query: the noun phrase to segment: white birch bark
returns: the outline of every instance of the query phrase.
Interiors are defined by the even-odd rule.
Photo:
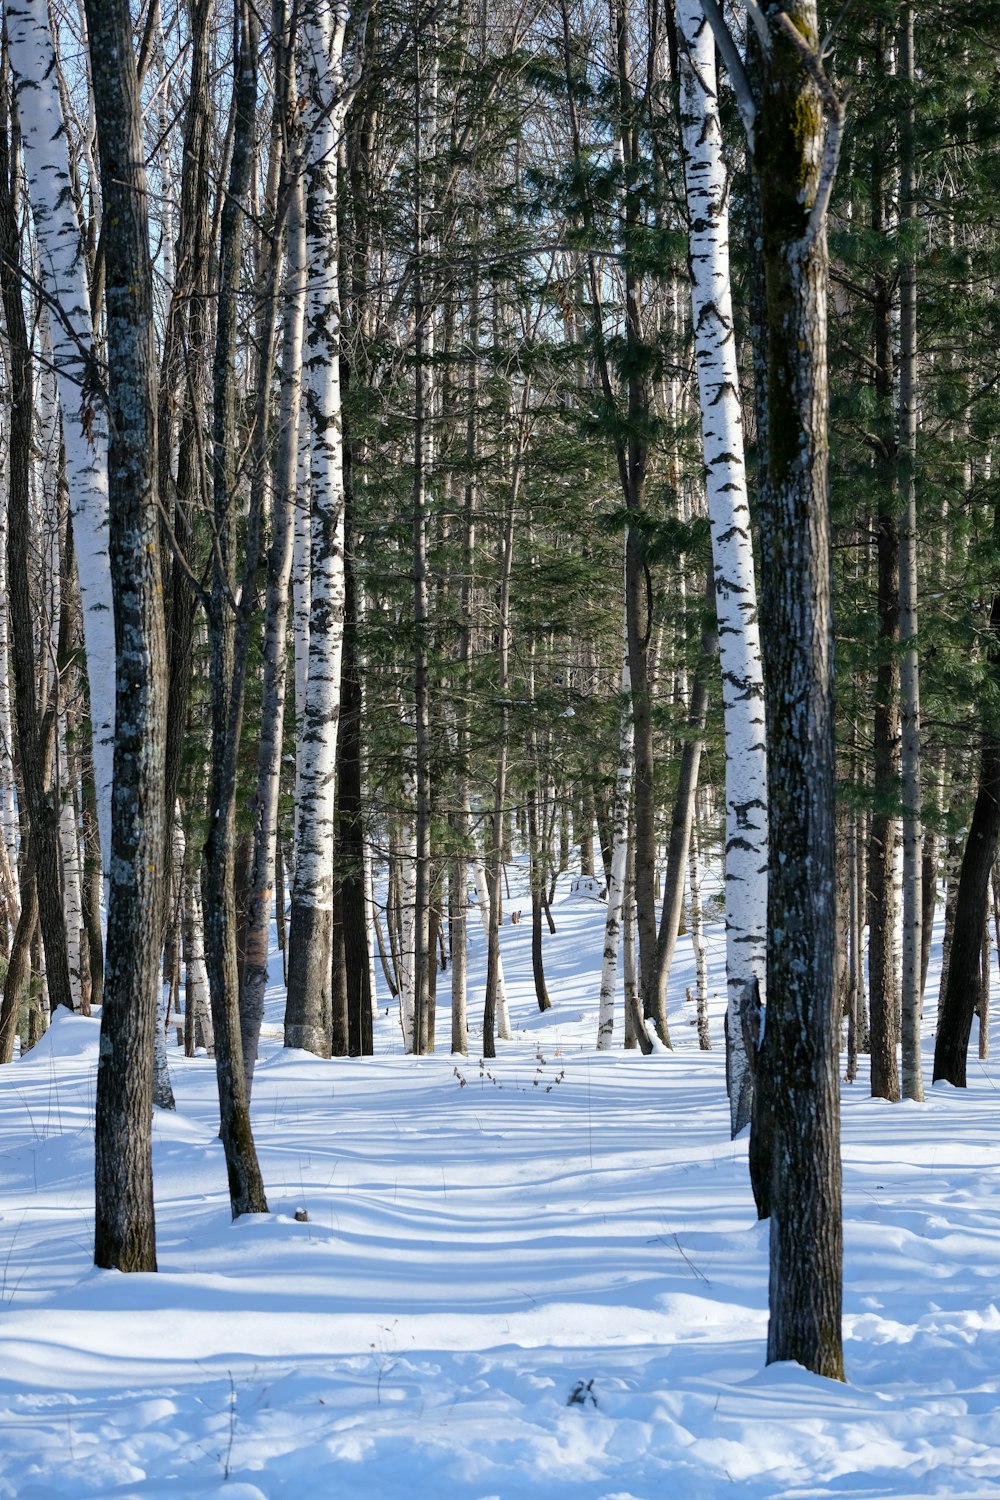
[[[154,1041],[154,1059],[153,1102],[158,1108],[175,1109],[175,1103],[169,1069],[166,1040],[167,1013],[169,1004],[170,988],[168,983],[161,982],[157,999]]]
[[[414,1051],[414,1031],[416,990],[415,955],[416,933],[415,913],[417,874],[417,852],[416,831],[413,819],[408,819],[402,826],[399,855],[400,942],[399,965],[399,998],[401,1026],[406,1053]],[[414,793],[413,778],[411,774],[406,780],[403,790],[404,805],[412,805]]]
[[[115,640],[109,552],[106,415],[94,388],[96,353],[85,257],[73,201],[65,124],[57,80],[56,61],[46,0],[9,0],[5,8],[11,60],[20,106],[26,174],[36,234],[41,281],[57,312],[50,319],[53,362],[58,390],[81,599],[91,707],[94,764],[103,870],[108,872],[111,840],[111,797],[115,702]]]
[[[156,140],[150,144],[155,147],[160,176],[159,226],[160,238],[160,258],[162,262],[163,281],[168,297],[175,284],[175,198],[173,169],[171,155],[171,119],[173,112],[173,103],[162,18],[161,6],[157,30],[156,63],[158,78],[157,95]]]
[[[702,900],[702,865],[699,832],[699,818],[692,825],[688,855],[689,927],[695,959],[696,983],[696,1011],[699,1046],[702,1051],[712,1050],[708,1022],[708,983],[707,950],[704,928],[704,916]]]
[[[693,315],[708,507],[711,520],[726,742],[726,914],[731,1123],[734,1135],[749,1122],[751,1088],[743,1037],[742,1008],[756,981],[764,994],[766,951],[768,818],[763,683],[729,267],[727,183],[718,106],[714,40],[699,0],[677,0],[683,148],[689,217]]]
[[[294,696],[296,735],[295,802],[297,826],[298,810],[301,805],[302,771],[305,749],[300,730],[304,722],[310,633],[309,622],[311,603],[311,533],[310,498],[311,442],[308,423],[299,421],[296,491],[294,502],[293,549],[291,578],[294,669]],[[292,855],[293,869],[295,856],[293,842]]]
[[[613,847],[610,876],[607,893],[607,909],[599,1005],[597,1050],[610,1049],[614,1026],[614,1007],[623,900],[628,854],[629,808],[630,804],[633,754],[633,733],[631,703],[631,685],[627,652],[622,663],[621,680],[622,700],[618,767],[616,779],[613,813]]]
[[[289,942],[289,972],[285,1043],[329,1056],[332,995],[333,856],[335,833],[335,785],[344,611],[344,505],[340,367],[341,310],[338,275],[337,180],[338,149],[346,100],[342,61],[347,10],[323,0],[308,0],[300,12],[300,66],[306,160],[304,165],[308,275],[305,322],[307,355],[303,373],[305,421],[311,435],[311,586],[310,637],[303,718],[298,728],[301,749],[300,796]]]
[[[378,918],[375,901],[373,862],[370,841],[366,838],[363,847],[363,861],[365,897],[366,927],[370,991],[373,1019],[377,1014],[378,1001],[376,981],[375,947],[374,932]]]
[[[198,872],[192,871],[187,874],[185,882],[183,937],[185,972],[185,1020],[186,1054],[193,1055],[196,1047],[204,1047],[210,1056],[214,1055],[214,1039],[205,951],[203,914]]]
[[[14,760],[14,735],[10,684],[9,623],[7,574],[7,510],[4,502],[0,507],[0,850],[0,877],[7,918],[12,932],[20,914],[20,896],[18,880],[18,816],[15,789]]]
[[[63,910],[65,919],[70,986],[74,1011],[78,1012],[82,1009],[81,936],[83,925],[80,849],[77,826],[73,778],[67,742],[66,712],[64,707],[58,717],[57,766],[59,798],[59,837],[62,873]]]

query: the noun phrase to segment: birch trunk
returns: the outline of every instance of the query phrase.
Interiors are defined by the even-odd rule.
[[[707,946],[705,940],[702,897],[702,862],[697,817],[692,829],[689,848],[688,869],[690,932],[695,959],[696,979],[696,1017],[699,1048],[704,1051],[711,1050],[708,1010],[708,987]]]
[[[109,547],[108,434],[106,415],[98,398],[97,353],[85,250],[74,208],[69,156],[47,0],[9,0],[4,10],[19,101],[27,181],[37,240],[40,275],[47,296],[60,311],[51,321],[52,359],[57,384],[82,606],[92,726],[93,758],[104,875],[109,870],[115,714],[114,684],[115,632]]]
[[[480,287],[478,263],[473,265],[469,308],[469,359],[468,414],[465,437],[465,456],[468,473],[464,491],[462,513],[462,578],[460,596],[460,629],[458,651],[458,690],[455,708],[456,772],[456,809],[454,814],[456,849],[449,881],[452,967],[452,1051],[464,1055],[468,1052],[467,960],[469,853],[472,847],[469,759],[470,723],[470,671],[472,656],[474,573],[476,555],[477,463],[479,454],[480,390],[479,351],[480,327]]]
[[[0,508],[0,843],[2,847],[1,864],[6,919],[14,931],[20,915],[20,891],[18,864],[19,830],[14,762],[14,727],[11,697],[12,669],[10,647],[10,619],[7,562],[8,517],[7,507],[4,503]],[[2,436],[6,448],[7,436],[5,431]],[[0,418],[0,423],[5,428],[7,423]]]
[[[300,74],[307,156],[305,170],[308,279],[305,318],[306,358],[302,392],[310,443],[311,596],[307,679],[299,739],[301,750],[300,795],[291,909],[285,1044],[329,1057],[332,1002],[333,887],[332,872],[335,834],[335,785],[344,611],[344,563],[343,447],[340,381],[340,313],[337,190],[338,149],[346,101],[342,61],[347,12],[323,0],[307,0],[300,13]]]
[[[755,1101],[754,1128],[766,1126],[751,1151],[773,1164],[768,1176],[771,1209],[768,1362],[794,1360],[817,1374],[842,1380],[842,1237],[838,1078],[839,1019],[834,999],[834,770],[831,557],[828,485],[828,394],[826,356],[827,216],[843,125],[843,107],[823,73],[816,0],[789,0],[754,13],[749,44],[752,85],[716,0],[701,0],[728,66],[750,142],[759,208],[765,297],[759,422],[765,450],[760,505],[770,847],[768,892],[767,1019],[756,1079],[767,1099]]]
[[[212,1024],[207,967],[205,957],[204,924],[199,880],[196,871],[185,872],[183,939],[185,971],[185,1055],[191,1058],[198,1047],[204,1047],[210,1057],[214,1056],[214,1034]]]
[[[82,1009],[82,986],[81,961],[83,926],[80,854],[77,820],[74,771],[68,750],[66,712],[64,708],[59,715],[57,742],[57,787],[59,799],[59,832],[63,901],[70,986],[74,1011]]]
[[[398,843],[398,976],[401,1026],[405,1051],[409,1053],[415,1050],[414,1028],[415,1022],[415,925],[417,849],[416,834],[413,819],[408,818],[401,824]],[[405,806],[412,806],[413,778],[409,774],[403,786],[403,801]]]
[[[698,373],[707,505],[711,523],[726,749],[726,854],[727,1052],[732,1134],[736,1135],[751,1121],[752,1083],[744,1043],[744,1009],[757,991],[764,998],[766,955],[768,838],[767,764],[762,663],[729,266],[728,175],[723,155],[714,41],[698,0],[677,0],[682,135],[689,222],[692,307]]]
[[[623,902],[629,847],[629,825],[633,748],[631,700],[628,658],[623,659],[621,675],[621,690],[622,699],[619,740],[619,763],[616,776],[613,815],[613,849],[607,891],[607,909],[599,1002],[597,1050],[610,1049],[614,1026],[614,1006],[619,944],[621,933]]]

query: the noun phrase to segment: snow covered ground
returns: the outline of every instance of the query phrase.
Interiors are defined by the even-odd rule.
[[[603,906],[562,886],[553,911],[559,932],[545,943],[552,1012],[540,1017],[531,991],[528,924],[502,931],[516,1038],[496,1062],[399,1056],[397,1023],[381,1004],[373,1060],[323,1062],[281,1049],[277,988],[255,1085],[254,1122],[272,1213],[232,1224],[217,1129],[213,1064],[171,1057],[178,1112],[155,1117],[155,1170],[160,1274],[128,1277],[92,1269],[93,1100],[99,1023],[65,1016],[26,1060],[0,1071],[0,1500],[336,1497],[340,1500],[543,1500],[701,1500],[705,1497],[1000,1497],[1000,1167],[998,1067],[972,1062],[969,1090],[934,1089],[923,1106],[872,1102],[865,1077],[843,1090],[846,1261],[845,1343],[848,1383],[835,1385],[788,1365],[766,1368],[767,1228],[756,1223],[742,1143],[729,1142],[721,1044],[722,932],[711,928],[714,1052],[702,1055],[680,1004],[672,1005],[673,1056],[594,1052]],[[688,943],[681,941],[672,994],[693,982]],[[484,954],[475,933],[472,999],[478,1009]]]

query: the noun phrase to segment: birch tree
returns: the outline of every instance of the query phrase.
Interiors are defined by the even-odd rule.
[[[682,139],[689,222],[692,306],[708,508],[712,529],[715,593],[726,741],[726,951],[728,996],[726,1028],[732,1135],[736,1135],[751,1121],[752,1083],[744,1037],[744,1012],[757,985],[763,998],[765,985],[768,857],[767,752],[764,718],[764,690],[729,263],[728,176],[722,150],[714,40],[699,0],[678,0],[677,13]]]
[[[619,763],[616,775],[613,811],[613,850],[607,890],[607,908],[599,1001],[597,1050],[609,1050],[614,1027],[614,1002],[626,872],[629,847],[629,818],[633,749],[631,699],[628,658],[626,652],[621,671],[621,692],[622,700],[619,743]]]
[[[86,254],[75,209],[67,136],[47,0],[11,0],[4,9],[22,125],[22,141],[42,287],[50,310],[51,357],[57,385],[82,609],[92,727],[92,750],[103,866],[106,876],[111,843],[111,792],[113,763],[115,638],[110,564],[106,417],[101,396]]]
[[[763,12],[751,5],[754,88],[715,0],[702,0],[735,87],[751,150],[759,205],[765,290],[766,410],[760,427],[766,450],[761,498],[762,581],[771,848],[768,880],[767,1017],[757,1080],[768,1094],[772,1152],[768,1362],[791,1359],[820,1374],[842,1379],[842,1239],[837,1046],[840,1020],[834,998],[834,767],[830,525],[827,481],[828,399],[826,354],[827,214],[842,133],[843,108],[823,70],[815,0],[792,0]]]
[[[309,271],[306,295],[305,341],[308,352],[303,373],[304,418],[310,436],[311,598],[307,678],[298,737],[302,749],[294,880],[292,892],[285,1044],[328,1057],[330,1050],[336,756],[344,612],[344,560],[343,442],[339,359],[341,326],[337,208],[338,147],[350,95],[343,64],[347,10],[324,0],[307,0],[300,10],[300,76],[305,138],[306,242]]]

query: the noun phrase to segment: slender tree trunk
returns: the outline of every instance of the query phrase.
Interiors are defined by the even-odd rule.
[[[718,641],[714,623],[706,625],[702,632],[701,655],[692,686],[686,737],[682,748],[668,846],[661,917],[658,934],[656,1002],[658,1033],[669,1041],[666,1012],[666,997],[671,965],[682,918],[685,877],[697,795],[698,779],[709,700],[708,679],[714,664]],[[713,592],[710,583],[709,598]]]
[[[72,1007],[65,923],[59,879],[58,811],[46,789],[52,758],[53,715],[40,719],[37,701],[37,675],[33,640],[35,611],[30,590],[31,570],[29,564],[31,534],[30,479],[33,439],[33,387],[31,355],[17,268],[21,261],[13,189],[17,136],[7,118],[0,122],[0,281],[8,342],[11,396],[8,459],[7,544],[8,623],[10,629],[18,755],[27,821],[36,850],[36,886],[51,1005]]]
[[[342,57],[347,13],[324,0],[307,0],[300,10],[303,123],[309,145],[305,169],[307,250],[309,267],[306,309],[305,413],[311,440],[310,481],[311,519],[311,598],[308,669],[303,716],[298,728],[302,754],[294,883],[292,892],[285,1044],[329,1056],[332,955],[332,868],[335,828],[335,783],[344,611],[344,566],[343,442],[340,379],[340,310],[337,214],[337,163],[345,103]]]
[[[431,370],[434,351],[433,309],[426,270],[428,205],[425,201],[431,176],[436,130],[436,21],[428,28],[426,69],[421,27],[416,30],[416,54],[414,142],[414,232],[413,311],[415,341],[414,358],[414,478],[412,498],[413,633],[415,845],[413,935],[414,1013],[413,1051],[419,1054],[428,1050],[429,971],[433,961],[429,929],[431,788],[430,777],[430,726],[428,660],[429,612],[427,574],[427,485],[433,458],[433,388]]]
[[[114,623],[109,546],[107,425],[95,382],[97,356],[85,250],[74,208],[67,132],[58,83],[58,74],[47,0],[7,0],[5,16],[19,101],[24,100],[22,132],[28,190],[32,205],[42,284],[59,314],[49,320],[51,352],[62,417],[62,432],[79,580],[90,699],[94,769],[101,845],[106,873],[110,848],[114,726]]]
[[[204,1047],[209,1057],[214,1057],[215,1049],[207,966],[205,958],[205,942],[203,912],[200,884],[197,873],[185,871],[184,900],[185,1022],[185,1054],[193,1057],[198,1046]]]
[[[702,883],[701,850],[697,817],[692,829],[689,851],[690,934],[695,957],[696,979],[696,1016],[700,1051],[711,1050],[708,1009],[707,945],[705,941],[702,898]]]
[[[110,439],[109,460],[110,552],[115,612],[116,670],[116,726],[105,990],[95,1108],[96,1199],[95,1264],[131,1272],[156,1270],[151,1141],[152,1067],[162,922],[162,868],[166,839],[164,770],[167,683],[156,471],[156,371],[147,200],[139,95],[130,11],[124,0],[87,0],[91,72],[96,110],[104,213],[116,231],[105,240],[106,312]]]
[[[235,59],[233,150],[226,198],[221,219],[218,311],[214,368],[213,485],[213,565],[209,615],[212,703],[212,754],[205,890],[206,954],[210,986],[221,1125],[233,1218],[268,1210],[253,1137],[240,1035],[236,879],[237,864],[235,806],[250,622],[254,604],[253,580],[258,564],[263,496],[259,488],[251,497],[247,522],[245,570],[238,600],[235,596],[237,495],[236,322],[248,194],[253,173],[258,33],[255,16],[249,4],[240,5],[238,47]],[[269,359],[261,362],[269,376]]]
[[[726,830],[727,1052],[732,1134],[737,1135],[750,1121],[752,1110],[751,1078],[744,1049],[743,1008],[757,991],[763,994],[765,976],[768,842],[766,738],[764,733],[763,676],[731,293],[728,239],[728,174],[722,151],[714,41],[698,0],[679,0],[677,7],[683,144],[688,202],[692,304],[699,383],[707,504],[712,526],[715,604],[717,612],[726,746]]]
[[[243,1063],[248,1096],[251,1091],[268,979],[269,931],[276,879],[277,831],[286,683],[288,604],[293,545],[293,514],[298,442],[306,265],[304,211],[301,178],[294,161],[289,164],[287,235],[287,261],[283,331],[280,415],[272,539],[268,556],[264,630],[264,660],[261,713],[262,724],[258,755],[253,857],[247,919],[247,958],[240,1007]]]
[[[464,1055],[468,1052],[467,977],[467,931],[469,855],[473,847],[472,835],[469,761],[470,733],[470,672],[472,657],[472,616],[475,581],[477,488],[476,473],[479,446],[480,398],[479,347],[480,328],[480,280],[478,264],[472,264],[468,322],[469,359],[468,408],[465,437],[466,480],[462,510],[462,570],[455,721],[456,767],[455,851],[449,883],[451,922],[452,980],[452,1051]]]
[[[917,296],[915,259],[910,255],[900,270],[900,439],[902,510],[900,562],[901,720],[902,739],[903,843],[902,1066],[902,1093],[917,1102],[923,1099],[921,1048],[922,989],[922,846],[920,772],[919,683],[917,648],[917,551],[916,472],[918,414],[917,365]],[[912,5],[903,5],[900,32],[900,71],[908,89],[901,132],[901,225],[912,227],[916,215],[914,151],[915,109],[914,101],[915,77]]]
[[[345,608],[340,727],[338,747],[338,861],[346,970],[349,1052],[351,1056],[371,1055],[374,1048],[372,1022],[372,989],[370,979],[370,944],[366,913],[364,823],[362,772],[362,680],[359,653],[359,626],[358,589],[354,561],[354,537],[353,454],[349,444],[345,451]]]
[[[31,971],[31,949],[38,922],[38,905],[34,854],[29,835],[26,844],[20,889],[21,893],[20,911],[13,937],[4,980],[2,1006],[0,1010],[0,1065],[9,1063],[13,1060],[14,1044],[17,1036],[20,1006]]]
[[[184,137],[174,283],[167,315],[160,378],[158,422],[160,496],[171,519],[176,546],[167,580],[168,703],[166,765],[166,808],[172,810],[178,798],[187,740],[197,594],[188,575],[187,565],[195,551],[193,543],[196,516],[210,512],[210,460],[206,450],[207,419],[205,411],[212,312],[216,303],[208,295],[209,268],[215,252],[211,241],[210,198],[213,188],[214,117],[209,79],[213,65],[212,0],[193,0],[190,9],[190,71]]]
[[[526,382],[522,391],[517,434],[515,440],[508,510],[505,518],[499,592],[498,662],[499,735],[495,776],[489,874],[489,911],[487,966],[483,1044],[485,1057],[494,1058],[498,1014],[501,1009],[498,991],[502,975],[499,938],[499,914],[501,910],[501,880],[503,872],[504,828],[509,743],[509,675],[511,582],[515,526],[523,464],[530,387]],[[509,1024],[500,1026],[500,1034],[509,1036]]]
[[[978,793],[963,855],[954,906],[954,919],[944,992],[940,1004],[932,1080],[945,1080],[957,1087],[966,1087],[967,1057],[972,1020],[979,994],[982,933],[988,908],[989,884],[1000,839],[1000,737],[995,720],[995,710],[991,707],[984,711],[984,720]],[[987,651],[987,666],[994,693],[1000,681],[1000,593],[992,600]],[[994,515],[994,542],[1000,547],[1000,506]]]

